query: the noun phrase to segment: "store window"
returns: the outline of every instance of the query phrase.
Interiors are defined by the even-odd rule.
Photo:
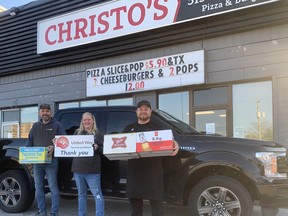
[[[3,113],[3,122],[18,122],[19,120],[19,109],[14,109],[16,110],[4,110]]]
[[[81,101],[80,103],[80,107],[85,107],[100,106],[104,106],[106,105],[106,101],[104,100],[99,101],[95,100],[90,101],[90,100],[88,101]]]
[[[108,100],[108,106],[121,105],[133,105],[133,99],[131,98],[123,98],[119,99],[114,99]]]
[[[20,138],[27,138],[29,134],[30,130],[31,129],[33,124],[38,121],[38,107],[29,107],[27,108],[21,108],[20,113]]]
[[[158,104],[159,109],[164,111],[179,119],[188,124],[189,124],[189,93],[190,92],[187,91],[183,92],[171,93],[163,94],[159,94],[158,99],[158,100],[159,106]]]
[[[193,101],[194,107],[193,107],[195,122],[195,128],[199,131],[206,134],[210,134],[227,136],[227,121],[228,99],[228,87],[217,87],[208,89],[193,91]]]
[[[2,126],[2,138],[19,138],[19,123],[15,122],[13,123],[3,123]]]
[[[12,110],[3,110],[3,118],[2,127],[1,132],[2,130],[2,138],[19,138],[19,109],[14,109]]]
[[[98,100],[93,100],[77,102],[73,102],[59,103],[59,109],[74,108],[79,107],[83,107],[100,106],[106,106],[108,103],[108,106],[119,105],[132,105],[133,103],[133,99],[131,98],[122,98],[120,99],[103,100],[97,101]]]
[[[17,109],[5,110],[0,111],[1,133],[0,131],[1,137],[2,138],[28,138],[28,135],[33,124],[34,123],[38,121],[38,108],[39,107],[35,106],[33,107],[21,108]]]
[[[233,85],[233,136],[236,137],[256,139],[263,140],[273,140],[273,128],[272,93],[272,81],[264,81],[266,82],[261,82],[241,84]]]
[[[79,107],[79,102],[68,102],[66,103],[59,103],[59,109],[61,109],[74,108]]]
[[[223,105],[223,104],[227,105],[228,103],[228,91],[227,87],[219,87],[215,88],[212,88],[204,90],[194,91],[193,97],[194,101],[194,106],[197,107],[212,106],[219,105]]]
[[[224,136],[228,135],[226,133],[226,109],[220,109],[218,110],[211,110],[199,111],[195,112],[195,121],[197,126],[197,130],[206,134],[222,135]]]

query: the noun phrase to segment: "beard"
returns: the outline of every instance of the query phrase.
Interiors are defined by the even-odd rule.
[[[139,114],[138,117],[139,120],[144,121],[144,122],[149,121],[149,120],[151,116],[148,114]]]
[[[43,114],[42,119],[44,122],[48,122],[49,121],[51,117],[48,115],[44,115]]]

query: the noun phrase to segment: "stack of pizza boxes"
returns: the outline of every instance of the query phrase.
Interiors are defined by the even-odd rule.
[[[111,160],[123,160],[139,158],[144,157],[167,156],[172,154],[173,148],[173,134],[171,130],[160,130],[156,131],[148,131],[132,133],[113,134],[105,135],[104,138],[104,147],[103,152],[105,156]]]

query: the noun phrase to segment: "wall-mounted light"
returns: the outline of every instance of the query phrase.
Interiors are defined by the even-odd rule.
[[[14,16],[18,14],[20,11],[21,10],[17,7],[12,7],[10,10],[10,14],[9,12],[10,16]]]

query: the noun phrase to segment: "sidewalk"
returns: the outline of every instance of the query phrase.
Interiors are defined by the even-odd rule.
[[[128,201],[125,199],[120,199],[122,200],[110,198],[105,197],[105,216],[115,216],[130,215],[130,207]],[[61,206],[59,216],[67,216],[65,215],[73,216],[77,216],[77,198],[73,200],[67,200],[61,199]],[[187,207],[178,206],[172,205],[166,205],[165,203],[164,208],[165,216],[173,216],[177,215],[186,216],[190,216]],[[35,201],[31,207],[25,212],[19,214],[15,214],[5,213],[0,209],[0,216],[34,216],[37,211],[37,205]],[[95,215],[94,199],[90,197],[88,200],[88,215]],[[259,207],[255,205],[254,210],[253,216],[261,216],[261,212]],[[281,209],[277,215],[278,216],[288,216],[288,209]],[[144,216],[150,216],[149,211],[149,205],[150,204],[146,203],[144,211]],[[47,205],[50,206],[50,195],[46,195]]]

